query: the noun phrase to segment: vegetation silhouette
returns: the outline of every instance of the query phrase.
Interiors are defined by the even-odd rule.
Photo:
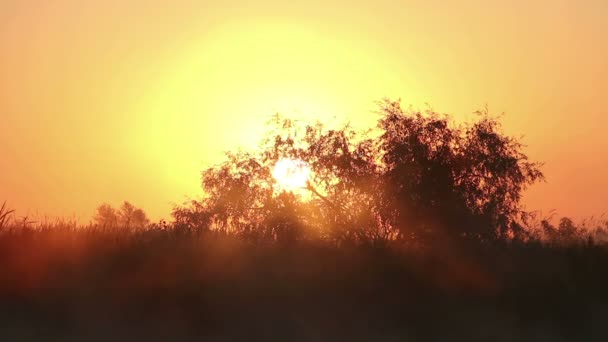
[[[421,243],[440,240],[475,239],[482,241],[495,241],[507,238],[527,239],[526,232],[520,221],[527,213],[521,209],[520,201],[523,189],[544,177],[539,164],[529,161],[518,141],[503,134],[498,121],[486,112],[479,112],[479,120],[469,125],[453,126],[447,117],[431,111],[425,113],[402,110],[399,102],[385,100],[379,103],[378,131],[356,132],[347,125],[340,129],[325,129],[321,123],[303,126],[277,115],[270,121],[275,127],[264,140],[257,152],[228,152],[226,161],[203,172],[202,183],[206,198],[174,208],[173,215],[177,224],[194,229],[210,229],[233,233],[248,239],[267,239],[284,240],[322,238],[337,243],[345,241],[368,244],[384,244],[390,241]],[[273,165],[283,158],[301,160],[312,168],[312,176],[307,187],[313,198],[304,199],[302,195],[277,188],[271,173]]]
[[[577,223],[565,217],[558,221],[523,211],[520,201],[524,188],[543,179],[539,164],[528,160],[519,142],[501,132],[498,120],[481,111],[476,122],[456,127],[446,116],[401,109],[399,102],[380,102],[378,129],[358,133],[347,125],[339,129],[327,129],[319,123],[307,126],[275,116],[273,129],[256,152],[229,152],[226,161],[201,173],[205,197],[174,208],[172,222],[149,223],[143,211],[127,202],[118,208],[102,203],[88,226],[65,220],[32,224],[17,218],[4,204],[0,208],[0,339],[10,341],[102,341],[113,340],[178,341],[208,340],[215,341],[488,341],[600,341],[608,339],[606,330],[608,274],[607,220],[602,217]],[[284,189],[273,177],[273,168],[281,158],[297,160],[311,169],[308,182],[299,189]]]
[[[93,219],[98,226],[105,227],[114,227],[119,226],[128,228],[132,227],[139,228],[143,228],[149,224],[149,220],[143,210],[134,206],[130,202],[126,201],[117,209],[106,203],[102,204],[97,208],[97,212]]]

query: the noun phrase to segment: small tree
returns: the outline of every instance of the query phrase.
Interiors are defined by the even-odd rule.
[[[573,220],[567,217],[562,217],[557,227],[553,225],[547,220],[543,220],[541,224],[545,237],[550,244],[561,246],[566,246],[584,242],[584,237],[583,230],[575,224]]]
[[[149,222],[148,218],[143,210],[136,207],[129,202],[125,201],[122,205],[118,211],[119,221],[121,225],[128,228],[132,227],[137,228],[142,228],[146,226]]]
[[[98,225],[104,227],[114,227],[118,225],[118,214],[115,208],[105,202],[104,204],[100,205],[97,209],[96,215],[94,217],[94,222]]]
[[[149,221],[145,213],[142,209],[136,207],[129,202],[125,201],[118,210],[116,209],[109,204],[105,203],[101,205],[97,208],[97,212],[93,219],[96,224],[103,227],[117,227],[119,226],[127,228],[144,228],[149,222]]]

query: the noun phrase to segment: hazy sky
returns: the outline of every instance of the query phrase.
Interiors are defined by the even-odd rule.
[[[504,126],[507,133],[523,137],[531,158],[545,162],[546,183],[535,186],[526,196],[527,209],[557,209],[559,213],[577,216],[599,215],[608,209],[608,138],[605,133],[608,121],[608,0],[472,1],[425,0],[341,2],[326,0],[292,1],[98,0],[0,0],[0,201],[5,200],[21,214],[90,217],[99,203],[129,200],[147,210],[154,219],[168,215],[173,202],[200,195],[200,170],[221,158],[221,151],[240,145],[250,146],[258,140],[267,116],[277,111],[308,118],[347,118],[360,127],[374,124],[374,101],[386,95],[424,109],[426,102],[438,111],[450,113],[458,120],[472,118],[470,113],[487,105],[492,113],[505,112]]]

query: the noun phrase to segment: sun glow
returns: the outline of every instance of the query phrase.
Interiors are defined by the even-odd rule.
[[[273,169],[272,174],[273,177],[282,188],[289,191],[304,188],[307,186],[311,170],[308,164],[302,160],[285,158],[278,160]]]

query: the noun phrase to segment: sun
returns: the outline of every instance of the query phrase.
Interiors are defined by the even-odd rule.
[[[301,189],[307,187],[308,182],[311,171],[309,165],[305,162],[299,159],[282,158],[276,162],[272,172],[273,178],[277,181],[280,186],[286,190],[292,190]]]

